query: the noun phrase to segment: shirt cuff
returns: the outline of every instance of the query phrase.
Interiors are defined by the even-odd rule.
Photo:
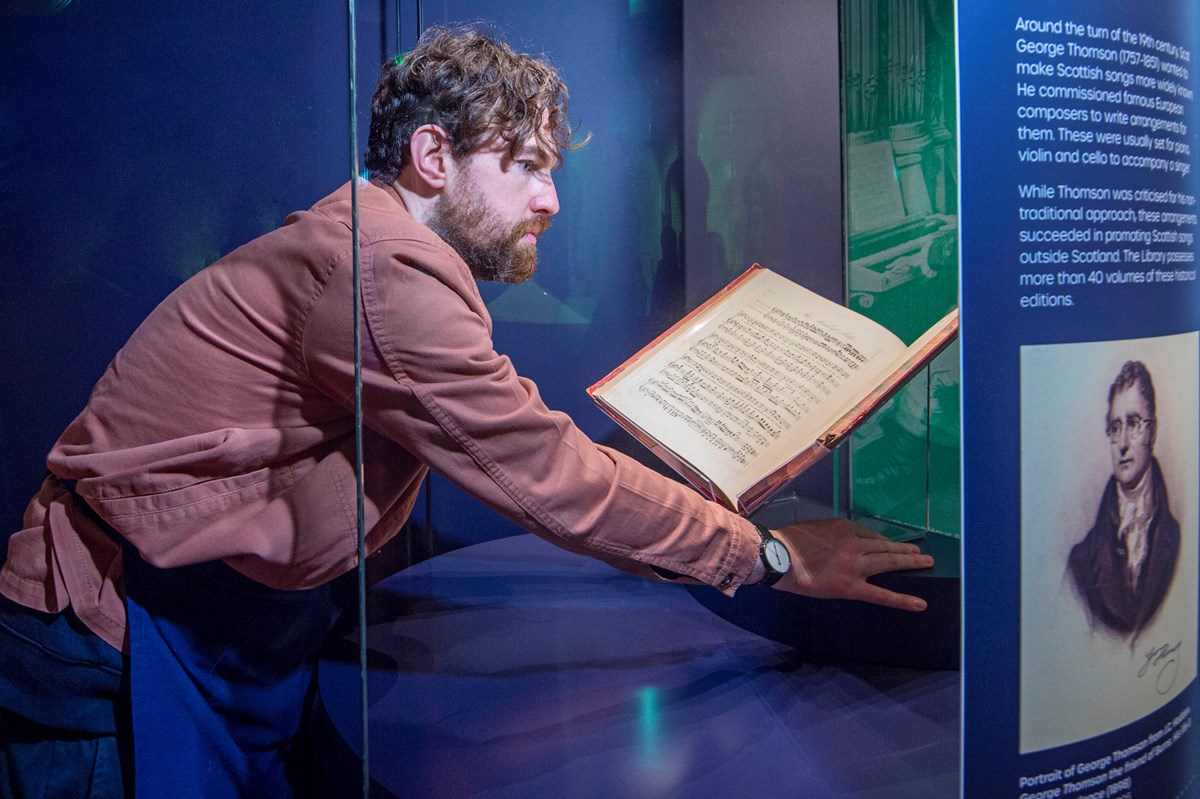
[[[755,585],[761,582],[766,577],[766,568],[760,556],[755,558],[753,569],[742,585]]]

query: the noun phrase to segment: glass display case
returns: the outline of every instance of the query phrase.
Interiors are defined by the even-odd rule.
[[[812,0],[799,4],[629,0],[628,4],[396,0],[358,8],[356,108],[348,95],[349,30],[344,8],[320,3],[180,6],[59,0],[0,0],[0,133],[0,175],[13,190],[0,198],[4,271],[0,278],[0,373],[10,388],[0,401],[2,533],[14,530],[44,471],[45,452],[86,401],[93,382],[143,317],[190,276],[349,181],[361,164],[350,155],[354,118],[362,152],[377,66],[412,47],[424,26],[487,17],[518,50],[547,54],[571,87],[573,122],[594,138],[555,174],[562,209],[540,248],[541,269],[532,284],[481,287],[494,324],[494,345],[537,385],[547,405],[566,412],[589,437],[667,471],[591,405],[583,390],[754,262],[869,315],[909,341],[957,302],[957,252],[952,5],[948,0]],[[495,555],[520,529],[433,474],[406,530],[369,561],[371,583],[408,568],[416,593],[392,605],[387,589],[369,595],[371,703],[390,691],[401,666],[380,659],[395,618],[418,619],[428,597],[438,597],[448,618],[461,618],[460,595],[479,605],[478,625],[454,633],[488,647],[456,673],[431,648],[448,642],[431,632],[429,651],[402,640],[414,691],[440,677],[450,694],[480,700],[455,722],[525,723],[489,706],[490,680],[506,677],[493,596],[518,595],[507,623],[535,639],[548,596],[568,620],[554,635],[571,635],[581,611],[620,616],[611,628],[631,649],[609,671],[681,682],[666,692],[627,680],[590,698],[596,709],[578,728],[622,716],[625,689],[638,691],[647,748],[692,723],[678,712],[714,678],[737,671],[748,705],[772,689],[788,646],[754,639],[746,629],[789,644],[801,629],[810,644],[852,628],[859,643],[930,641],[941,649],[911,663],[943,667],[957,660],[956,631],[934,641],[927,630],[957,619],[957,589],[939,582],[941,613],[867,621],[817,607],[824,624],[785,629],[793,609],[762,604],[773,592],[746,590],[742,610],[757,621],[732,635],[685,593],[648,582],[612,585],[606,565],[540,554],[541,541],[512,541],[513,563]],[[762,516],[771,524],[846,513],[951,539],[960,534],[957,350],[950,350],[905,389],[846,446],[805,472]],[[558,668],[585,670],[602,661],[585,620],[570,652],[543,635],[549,658],[581,651],[577,662],[515,665],[552,693]],[[644,616],[695,621],[693,643],[659,650],[623,633]],[[360,675],[353,608],[324,662]],[[947,783],[958,751],[938,723],[937,769],[913,768]],[[950,719],[958,696],[948,678],[922,717]],[[758,769],[762,749],[737,747],[750,761],[725,775],[732,785]],[[471,730],[452,740],[442,728],[419,745],[472,748]],[[857,671],[822,664],[813,668],[859,691]],[[701,635],[728,636],[724,660],[708,661]],[[833,779],[858,779],[858,766],[829,758]],[[868,712],[865,722],[889,738],[889,714]],[[561,718],[527,716],[555,739]],[[660,778],[663,760],[647,756],[645,774]],[[562,694],[563,719],[573,712],[579,693]],[[360,750],[345,752],[348,773],[358,768]],[[498,557],[511,572],[487,582]],[[857,719],[843,731],[847,742],[862,730]],[[835,725],[842,708],[825,709]]]
[[[946,0],[845,0],[841,5],[846,296],[848,304],[909,342],[958,303],[958,261],[953,3]],[[957,537],[961,532],[958,347],[953,345],[852,436],[849,457],[849,501],[852,514],[886,522],[894,535],[920,531]]]

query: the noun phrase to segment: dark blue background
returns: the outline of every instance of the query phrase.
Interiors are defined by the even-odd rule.
[[[0,389],[0,536],[17,528],[23,507],[42,479],[45,453],[84,403],[94,381],[142,318],[179,283],[229,250],[279,225],[290,211],[307,207],[351,176],[346,8],[331,3],[153,3],[142,0],[76,0],[61,7],[51,0],[3,0],[0,18]],[[392,24],[381,5],[361,6],[359,57],[368,66],[360,85],[371,86]]]

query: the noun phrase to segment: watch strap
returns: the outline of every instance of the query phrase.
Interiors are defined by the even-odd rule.
[[[778,540],[765,525],[754,524],[761,538],[759,550],[759,559],[765,571],[764,577],[755,585],[770,587],[780,580],[786,572],[774,569],[766,557],[765,549],[769,541]]]

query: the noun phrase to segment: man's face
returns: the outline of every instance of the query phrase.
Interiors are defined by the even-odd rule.
[[[1149,468],[1156,431],[1154,421],[1141,426],[1141,421],[1151,419],[1148,403],[1137,385],[1131,385],[1115,395],[1109,408],[1108,421],[1110,433],[1110,452],[1112,460],[1114,477],[1126,489],[1134,487]],[[1119,421],[1120,433],[1115,432]]]
[[[459,253],[477,279],[517,283],[528,281],[536,270],[538,237],[551,225],[550,218],[559,208],[551,170],[558,157],[538,148],[536,142],[529,142],[513,157],[507,144],[495,136],[487,144],[455,162],[452,178],[434,208],[428,225]]]

